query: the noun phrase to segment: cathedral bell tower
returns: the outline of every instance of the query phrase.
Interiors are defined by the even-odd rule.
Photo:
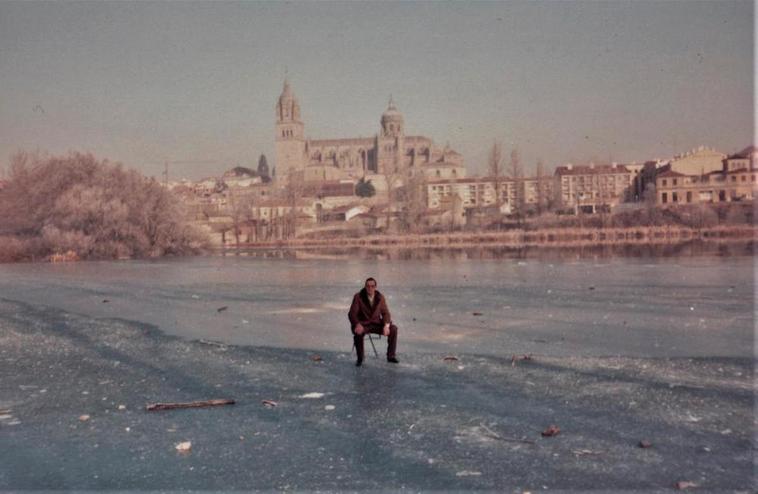
[[[387,110],[381,115],[381,131],[380,135],[377,139],[377,158],[379,172],[383,173],[389,170],[393,172],[399,172],[404,166],[404,120],[403,116],[397,108],[391,96],[390,97]]]
[[[305,162],[305,150],[304,125],[300,118],[300,104],[291,89],[288,81],[285,77],[283,90],[277,102],[276,109],[275,142],[277,177],[286,177],[289,171],[302,169]]]

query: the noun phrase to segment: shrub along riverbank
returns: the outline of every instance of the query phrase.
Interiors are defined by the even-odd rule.
[[[157,182],[121,165],[95,159],[91,154],[72,153],[64,157],[49,157],[20,153],[12,158],[6,184],[0,192],[0,262],[48,259],[62,254],[67,259],[110,259],[193,254],[201,251],[207,244],[206,239],[186,223],[178,200]]]

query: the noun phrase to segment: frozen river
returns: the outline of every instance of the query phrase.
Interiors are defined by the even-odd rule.
[[[229,256],[146,261],[0,265],[0,298],[62,309],[74,313],[139,322],[185,338],[213,340],[232,344],[351,351],[346,314],[351,298],[368,276],[376,277],[400,329],[399,352],[473,353],[508,356],[526,352],[560,356],[752,356],[754,335],[754,260],[751,256],[587,259],[572,260],[504,259],[469,259],[452,256],[419,260],[365,260],[240,257]]]

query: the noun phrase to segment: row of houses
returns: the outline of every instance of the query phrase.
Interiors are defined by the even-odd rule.
[[[649,161],[641,164],[571,165],[558,166],[552,176],[522,178],[486,177],[430,181],[427,185],[428,208],[434,209],[450,203],[444,199],[454,195],[460,198],[464,209],[497,206],[502,214],[537,212],[548,210],[590,213],[607,212],[622,203],[649,202],[666,207],[676,204],[706,202],[710,203],[752,200],[756,186],[756,160],[758,152],[752,145],[733,155],[727,156],[712,149],[702,146],[668,160]]]
[[[245,225],[254,237],[280,234],[283,227],[300,230],[335,229],[383,229],[393,222],[404,223],[414,222],[425,227],[440,225],[459,227],[468,224],[482,224],[504,216],[556,211],[568,213],[587,213],[608,212],[623,203],[647,202],[666,207],[682,204],[752,200],[756,184],[756,148],[750,147],[729,157],[704,146],[667,160],[650,161],[642,164],[570,165],[557,166],[553,174],[534,177],[448,177],[424,176],[421,181],[406,178],[404,185],[400,183],[399,193],[390,195],[380,176],[373,175],[378,193],[373,198],[357,197],[355,179],[301,181],[296,190],[287,191],[281,183],[264,181],[257,177],[226,176],[184,185],[190,212],[196,220],[225,225]],[[411,211],[409,187],[422,188],[415,196],[422,204],[421,211]]]
[[[633,174],[624,165],[596,165],[576,166],[569,164],[557,167],[553,176],[545,176],[521,178],[499,177],[486,177],[452,180],[432,181],[427,184],[428,207],[432,209],[440,207],[445,197],[455,195],[461,198],[464,209],[496,206],[502,214],[506,214],[539,212],[558,209],[593,213],[603,208],[609,208],[629,199],[630,190],[633,180]]]
[[[741,151],[720,160],[721,168],[713,170],[714,166],[690,166],[686,167],[674,161],[661,167],[655,177],[656,203],[665,206],[683,204],[752,201],[758,182],[758,170],[756,166],[758,151],[753,145]]]

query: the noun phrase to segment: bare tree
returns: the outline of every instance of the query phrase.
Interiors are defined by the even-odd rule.
[[[708,228],[713,227],[719,224],[719,217],[717,213],[712,206],[706,203],[701,202],[697,210],[698,216],[697,221],[700,228]]]
[[[396,203],[396,190],[402,183],[402,175],[397,157],[394,158],[392,165],[384,167],[382,174],[385,180],[387,192],[386,225],[385,232],[389,232],[392,213],[392,208]]]
[[[238,187],[233,187],[228,190],[228,196],[229,204],[228,211],[232,221],[231,227],[235,238],[235,244],[238,249],[240,245],[240,234],[243,226],[249,227],[252,214],[252,203],[250,194]]]
[[[536,169],[537,187],[537,210],[538,214],[542,214],[547,209],[548,203],[548,197],[547,184],[543,162],[541,159],[537,161]]]
[[[523,169],[518,148],[514,147],[510,154],[509,170],[511,177],[515,179],[523,177]]]
[[[256,203],[255,195],[253,191],[251,191],[245,195],[245,206],[243,210],[243,221],[247,228],[246,242],[257,241],[258,233],[258,222],[255,215],[254,210]]]
[[[288,209],[284,218],[282,237],[287,238],[291,238],[296,236],[297,230],[297,222],[299,214],[298,207],[298,201],[302,196],[304,189],[304,179],[302,171],[294,170],[289,170],[286,177],[286,182],[284,190],[284,195],[285,203]]]
[[[404,231],[411,233],[417,233],[423,229],[423,215],[427,208],[427,182],[425,174],[419,171],[409,177],[406,181],[404,188],[403,200],[404,204],[402,217]]]
[[[727,224],[736,225],[751,225],[751,215],[750,213],[752,208],[750,206],[746,207],[740,203],[733,202],[729,204],[725,219]]]
[[[498,209],[501,203],[500,188],[500,178],[502,171],[502,158],[501,145],[498,141],[494,141],[491,148],[488,159],[488,172],[493,180],[493,186],[495,193],[495,204]]]
[[[515,200],[512,209],[513,213],[520,222],[523,213],[524,205],[524,197],[523,170],[518,149],[514,147],[510,154],[509,171],[515,187]]]

